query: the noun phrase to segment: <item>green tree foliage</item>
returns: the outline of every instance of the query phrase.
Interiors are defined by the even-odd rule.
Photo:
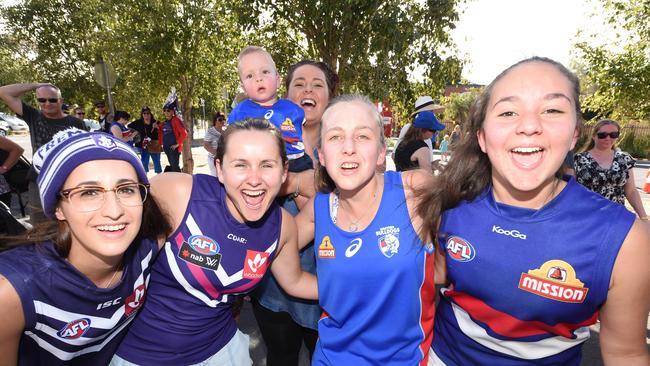
[[[10,72],[13,78],[4,77],[2,82],[50,81],[60,87],[68,103],[78,103],[91,110],[92,100],[103,98],[104,91],[93,81],[94,64],[101,59],[111,61],[118,79],[113,91],[116,108],[137,113],[142,105],[150,105],[159,118],[163,100],[173,85],[177,88],[186,124],[191,136],[193,124],[191,112],[198,95],[213,103],[207,107],[208,113],[225,105],[221,99],[225,88],[232,96],[237,87],[236,58],[240,48],[247,43],[236,25],[236,17],[228,16],[227,8],[233,1],[169,1],[155,0],[144,2],[132,0],[79,1],[65,0],[28,0],[4,9],[8,31],[2,36],[17,40],[29,50],[24,54],[33,55],[30,64],[35,72],[25,73],[26,68]],[[184,165],[190,173],[193,167],[189,144],[185,144]],[[14,52],[5,45],[0,48],[0,56],[4,60],[5,54]]]
[[[426,89],[439,92],[447,84],[459,81],[462,63],[454,57],[444,57],[444,50],[454,49],[448,34],[458,17],[455,7],[458,0],[397,1],[393,0],[379,0],[311,1],[307,4],[298,0],[255,0],[236,10],[250,29],[269,24],[276,30],[289,26],[302,38],[296,38],[296,44],[302,45],[306,56],[327,62],[339,73],[342,92],[360,92],[378,100],[389,96],[393,105],[412,106],[415,99],[414,83],[409,80],[409,76],[416,68],[424,74]],[[409,114],[405,107],[404,114]]]
[[[399,114],[405,116],[410,113],[416,96],[424,94],[439,95],[445,85],[460,79],[461,61],[453,57],[445,57],[445,52],[454,52],[448,33],[458,18],[455,7],[457,0],[384,0],[310,1],[306,3],[295,0],[258,0],[253,2],[242,0],[25,0],[1,9],[6,26],[0,33],[0,62],[9,66],[0,71],[1,84],[34,81],[49,81],[60,87],[67,102],[81,104],[89,112],[95,99],[105,99],[103,90],[95,83],[93,75],[94,65],[101,59],[110,61],[118,79],[112,91],[116,107],[138,115],[141,106],[149,105],[160,118],[159,108],[172,85],[177,88],[186,125],[192,137],[192,109],[199,109],[199,98],[205,98],[207,118],[216,110],[223,110],[230,103],[222,98],[226,91],[231,98],[236,95],[239,87],[236,65],[238,52],[249,43],[263,46],[272,54],[281,74],[285,75],[289,65],[303,58],[322,59],[334,66],[341,76],[343,92],[360,92],[379,100],[389,98]],[[189,143],[183,158],[188,171],[193,170]],[[414,82],[409,80],[416,68],[424,81]]]
[[[469,122],[471,105],[478,96],[482,89],[471,89],[463,93],[455,93],[441,99],[442,104],[445,108],[444,113],[444,119],[448,121],[454,121],[454,124],[458,124],[465,127]]]
[[[650,0],[601,0],[609,19],[606,25],[610,29],[607,33],[618,34],[617,42],[612,45],[593,47],[585,43],[578,44],[578,62],[584,74],[583,81],[587,95],[583,102],[585,108],[595,113],[597,117],[609,117],[622,120],[633,119],[650,119]]]

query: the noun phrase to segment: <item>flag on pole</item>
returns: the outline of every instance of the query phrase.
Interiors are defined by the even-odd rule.
[[[171,109],[176,111],[176,116],[182,121],[183,119],[181,111],[179,106],[178,99],[176,92],[176,88],[172,86],[170,89],[170,92],[167,97],[163,105],[163,109]]]

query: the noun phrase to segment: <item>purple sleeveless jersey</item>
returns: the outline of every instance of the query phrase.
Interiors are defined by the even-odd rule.
[[[117,353],[121,357],[136,364],[176,365],[198,363],[217,353],[236,333],[236,325],[231,312],[231,304],[239,295],[251,291],[261,280],[273,259],[279,241],[281,224],[281,208],[274,203],[262,219],[252,224],[238,223],[226,208],[226,194],[224,188],[215,177],[200,174],[194,176],[190,201],[181,226],[169,237],[152,270],[153,274],[148,289],[148,303],[134,322]]]
[[[125,266],[121,281],[114,288],[99,288],[70,264],[58,255],[51,242],[17,248],[0,254],[0,273],[8,279],[20,297],[25,319],[25,330],[20,340],[18,365],[107,365],[134,317],[143,304],[146,284],[149,276],[150,266],[158,250],[157,242],[145,240],[138,245],[132,245],[125,254]]]

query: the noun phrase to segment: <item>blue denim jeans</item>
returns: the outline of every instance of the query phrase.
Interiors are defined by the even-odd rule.
[[[179,167],[180,152],[177,151],[177,149],[173,149],[168,146],[164,146],[164,148],[163,148],[169,162],[169,171],[176,172],[181,172],[180,165]]]

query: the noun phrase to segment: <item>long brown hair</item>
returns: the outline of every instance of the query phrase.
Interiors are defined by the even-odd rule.
[[[310,65],[316,67],[322,71],[325,77],[329,93],[329,98],[332,99],[336,97],[338,88],[339,80],[338,76],[332,69],[329,65],[323,62],[318,62],[311,60],[302,60],[290,66],[288,70],[287,75],[284,81],[285,89],[287,94],[290,89],[291,84],[295,71],[302,66],[306,65]]]
[[[487,108],[494,86],[498,82],[515,68],[523,64],[533,62],[539,62],[552,65],[567,78],[571,85],[572,96],[575,106],[577,123],[576,128],[581,129],[582,121],[579,97],[580,91],[580,85],[578,77],[561,64],[551,59],[542,57],[533,57],[521,61],[511,66],[502,72],[488,85],[471,106],[469,122],[466,127],[468,134],[462,133],[463,137],[455,149],[451,159],[441,174],[435,178],[433,185],[418,190],[417,194],[423,197],[417,208],[417,212],[423,219],[423,226],[420,231],[421,237],[430,237],[436,239],[440,217],[443,211],[454,207],[464,200],[472,200],[480,194],[491,184],[492,178],[491,173],[492,167],[487,155],[481,149],[478,142],[477,133],[482,128],[487,112]],[[562,166],[556,174],[560,177],[562,170]]]

